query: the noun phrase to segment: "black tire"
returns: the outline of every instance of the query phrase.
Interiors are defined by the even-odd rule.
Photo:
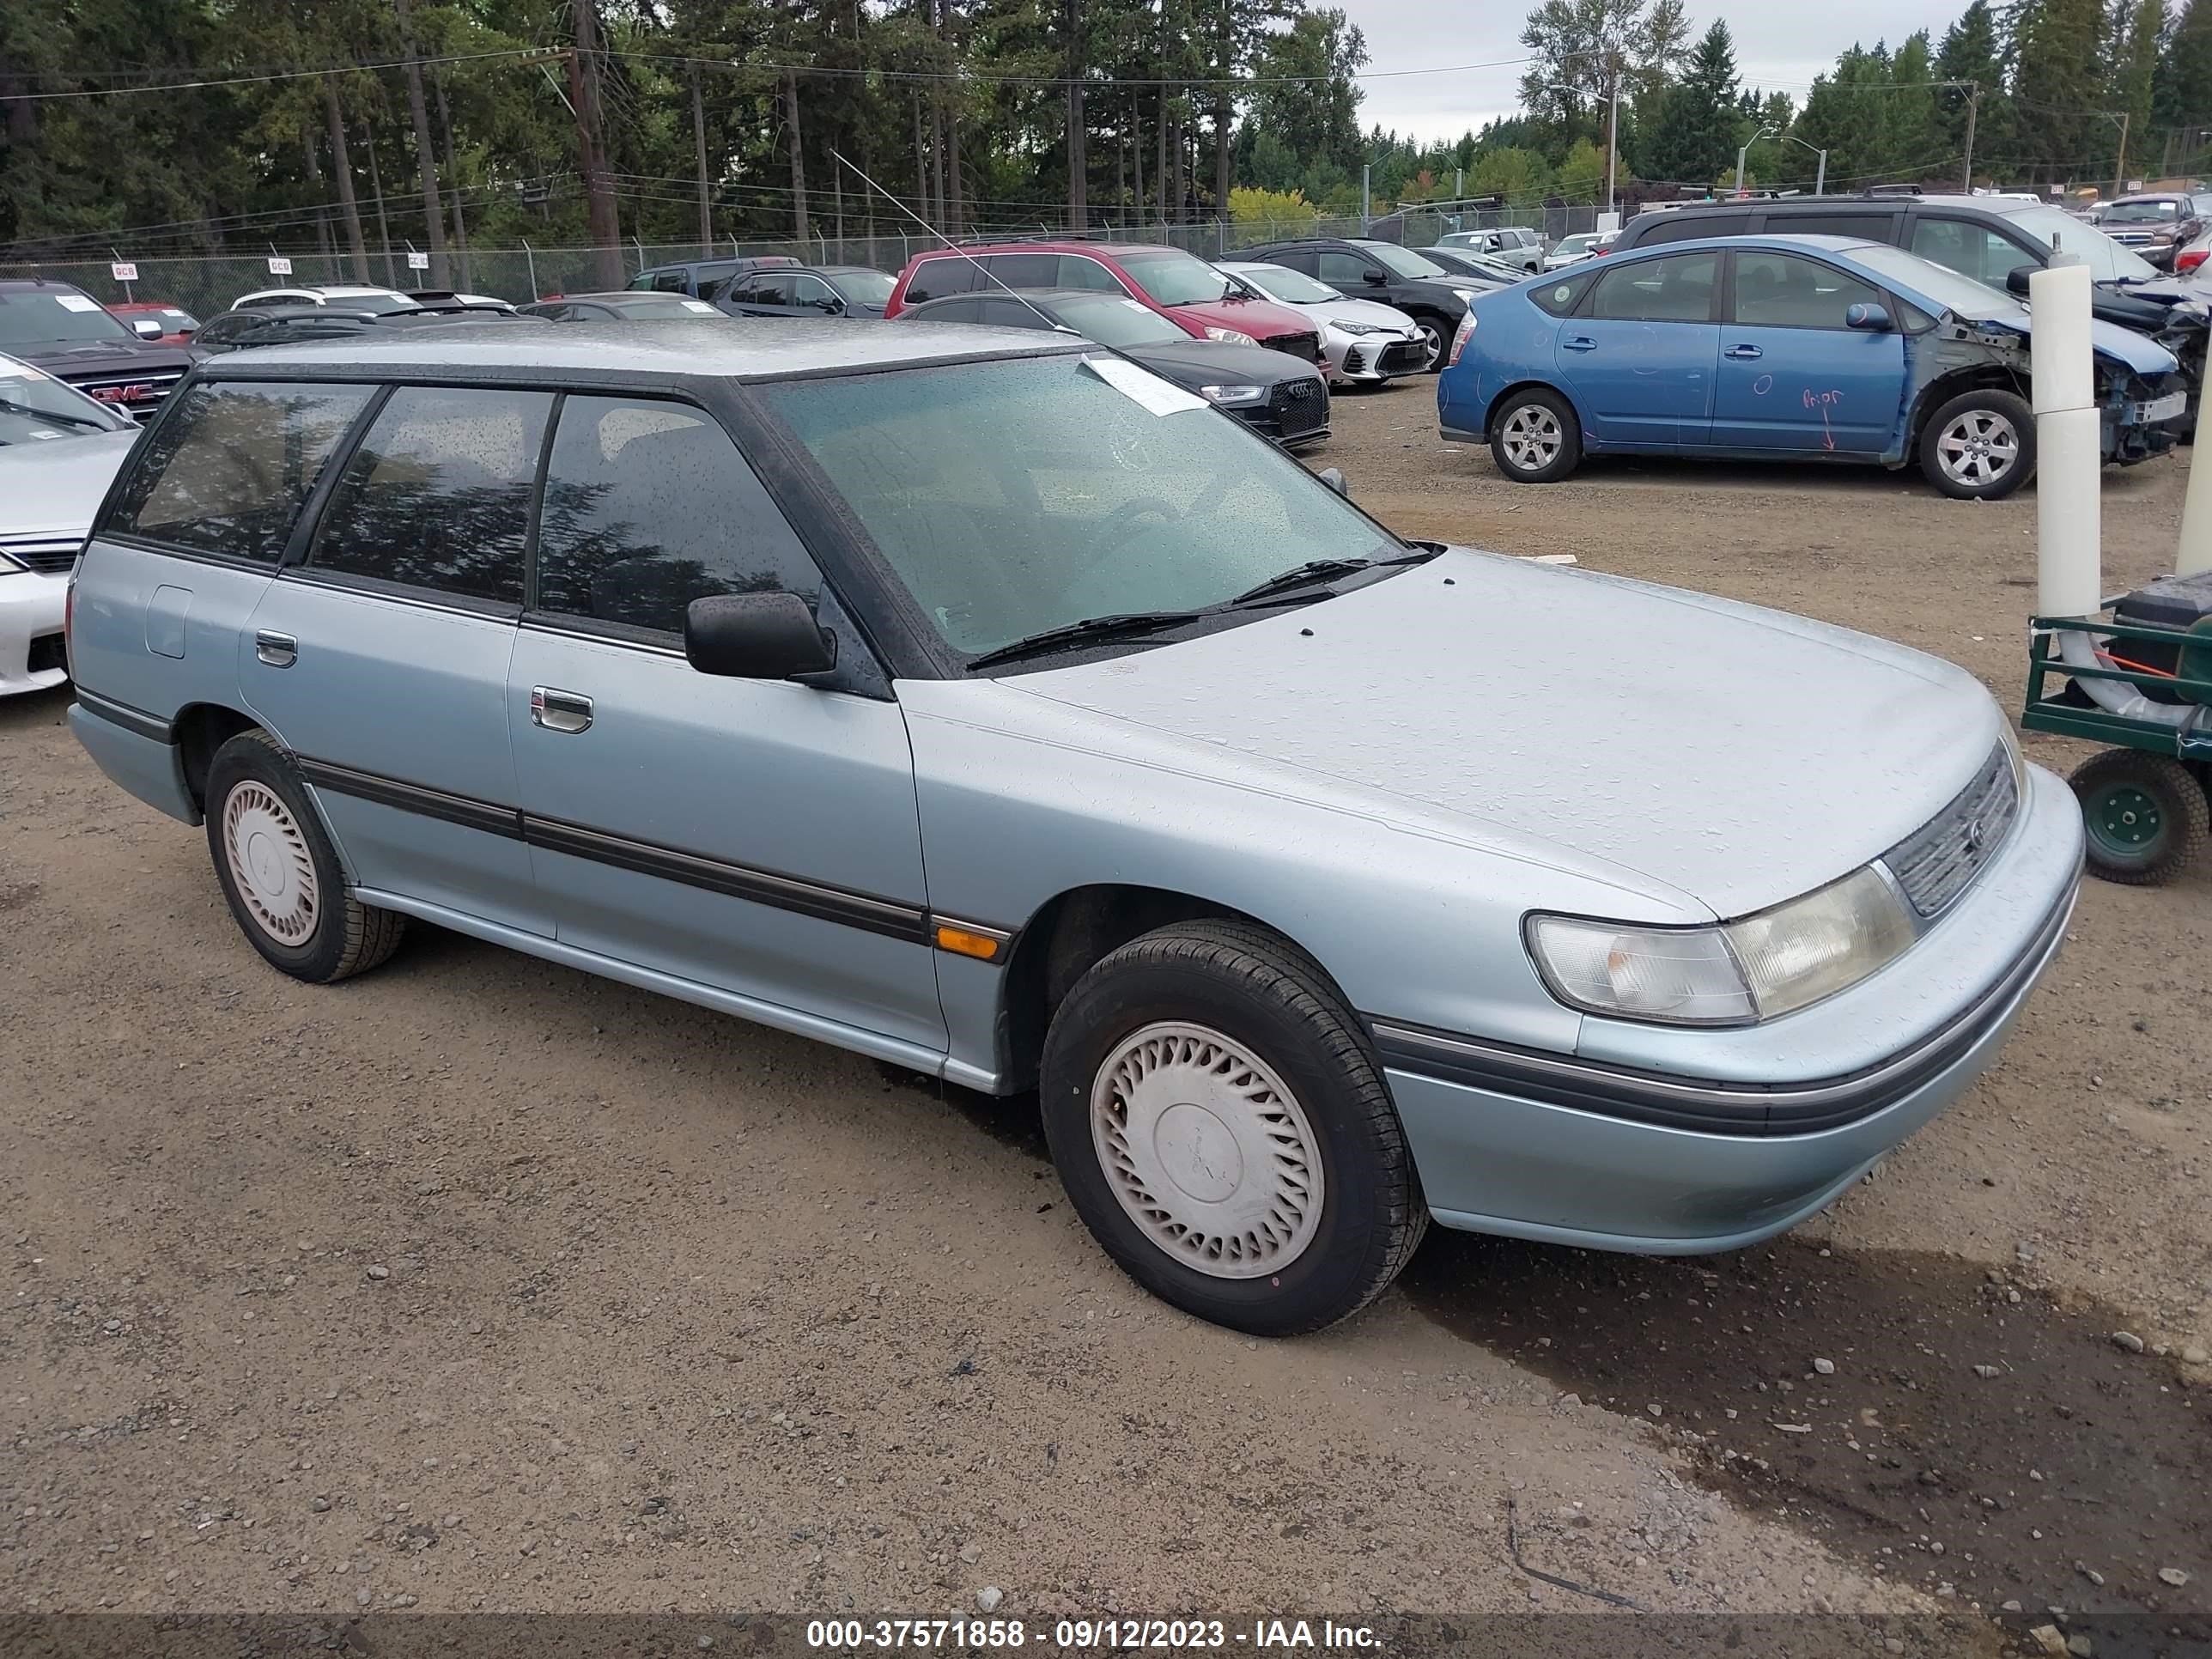
[[[1565,479],[1578,467],[1583,453],[1579,422],[1571,404],[1559,394],[1537,386],[1510,393],[1495,406],[1489,422],[1490,443],[1496,467],[1510,482],[1547,483]],[[1547,459],[1541,446],[1546,432],[1556,430],[1556,446]],[[1522,422],[1533,424],[1535,447],[1527,447],[1522,435]]]
[[[292,761],[268,733],[257,729],[239,733],[221,745],[210,765],[205,792],[205,822],[210,855],[227,902],[241,931],[263,957],[281,971],[309,983],[330,983],[378,966],[393,952],[404,932],[405,918],[397,913],[363,906],[356,900],[336,852]],[[286,855],[295,861],[286,890],[309,894],[310,900],[266,921],[241,890],[227,844],[234,797],[245,811],[256,789],[275,798],[284,817],[277,820],[264,807],[264,829],[241,849],[240,856],[258,867],[278,869]],[[304,860],[313,884],[299,883],[296,861]],[[296,937],[281,924],[296,919],[303,925]],[[297,842],[276,832],[287,822]],[[274,862],[261,866],[257,853]]]
[[[1429,356],[1424,373],[1441,374],[1449,352],[1455,325],[1438,313],[1419,311],[1407,313],[1422,335]]]
[[[2186,766],[2171,757],[2115,748],[2094,756],[2076,769],[2069,779],[2083,811],[2087,865],[2094,874],[2124,884],[2154,885],[2171,880],[2191,862],[2205,844],[2211,811],[2205,788]]]
[[[1250,923],[1210,920],[1160,928],[1109,953],[1079,978],[1053,1018],[1042,1060],[1040,1089],[1046,1138],[1070,1200],[1101,1245],[1133,1279],[1163,1300],[1211,1322],[1256,1335],[1286,1336],[1318,1330],[1362,1310],[1394,1280],[1424,1237],[1429,1213],[1398,1117],[1361,1025],[1318,965],[1278,935]],[[1093,1131],[1092,1092],[1109,1060],[1140,1033],[1174,1024],[1228,1039],[1271,1071],[1291,1097],[1281,1122],[1300,1116],[1321,1169],[1318,1219],[1283,1224],[1312,1227],[1301,1247],[1270,1269],[1262,1243],[1236,1267],[1239,1253],[1188,1245],[1174,1251],[1143,1231],[1117,1194],[1116,1183],[1133,1190],[1133,1202],[1152,1201],[1133,1174],[1109,1176]],[[1256,1082],[1252,1073],[1213,1069],[1204,1075]],[[1297,1149],[1295,1128],[1273,1140]],[[1210,1273],[1191,1264],[1204,1258],[1223,1265]]]
[[[2027,402],[2013,392],[1993,387],[1968,391],[1948,400],[1923,423],[1918,447],[1923,475],[1943,495],[1960,500],[1997,500],[2011,495],[2034,477],[2037,455],[2034,417]],[[2008,428],[2011,435],[2012,460],[2001,471],[1978,483],[1964,463],[1946,465],[1946,441],[1955,436],[1972,441],[1999,441]]]

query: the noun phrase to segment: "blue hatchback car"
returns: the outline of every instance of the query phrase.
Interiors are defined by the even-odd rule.
[[[1938,489],[1958,498],[2000,498],[2027,483],[2035,466],[2027,310],[2011,297],[1895,247],[1838,236],[1716,238],[1598,260],[1476,298],[1457,335],[1437,395],[1444,439],[1489,444],[1500,471],[1517,483],[1564,479],[1587,453],[1629,453],[1918,465]],[[2130,465],[2170,448],[2187,398],[2175,358],[2149,338],[2100,321],[2094,340],[2106,459]]]

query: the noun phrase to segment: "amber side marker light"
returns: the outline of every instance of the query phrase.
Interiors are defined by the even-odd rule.
[[[993,937],[947,925],[940,925],[936,928],[935,939],[938,948],[953,953],[984,961],[995,960],[1003,947],[1003,941]]]

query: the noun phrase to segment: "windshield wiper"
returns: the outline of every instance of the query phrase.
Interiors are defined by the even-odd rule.
[[[1411,553],[1384,559],[1360,557],[1314,560],[1270,577],[1227,601],[1232,607],[1266,599],[1311,584],[1371,568],[1387,568],[1423,562],[1437,556],[1438,550],[1422,549]]]
[[[69,413],[42,409],[10,399],[0,398],[0,412],[20,415],[58,423],[100,430],[108,429],[99,420]]]
[[[1024,636],[971,659],[968,665],[972,669],[1008,662],[1098,639],[1139,635],[1194,620],[1209,613],[1205,609],[1125,613],[1086,618]]]

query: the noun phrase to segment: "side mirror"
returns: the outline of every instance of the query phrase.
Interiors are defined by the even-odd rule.
[[[1370,266],[1364,270],[1364,280],[1366,284],[1371,286],[1385,286],[1389,279],[1383,272]]]
[[[1857,331],[1874,332],[1889,331],[1894,326],[1887,308],[1881,304],[1853,303],[1847,308],[1844,319],[1846,327]]]
[[[162,325],[154,318],[132,318],[131,324],[133,332],[141,339],[159,339],[163,332]]]
[[[2010,293],[2024,298],[2030,294],[2030,268],[2026,266],[2016,266],[2008,272],[2006,279],[2006,287]]]
[[[1340,469],[1333,466],[1324,470],[1316,475],[1319,482],[1346,500],[1350,499],[1348,482]]]
[[[687,606],[684,631],[685,656],[694,669],[704,674],[754,679],[781,680],[829,670],[836,665],[836,637],[820,627],[806,601],[792,592],[774,592],[710,596],[695,599]]]

